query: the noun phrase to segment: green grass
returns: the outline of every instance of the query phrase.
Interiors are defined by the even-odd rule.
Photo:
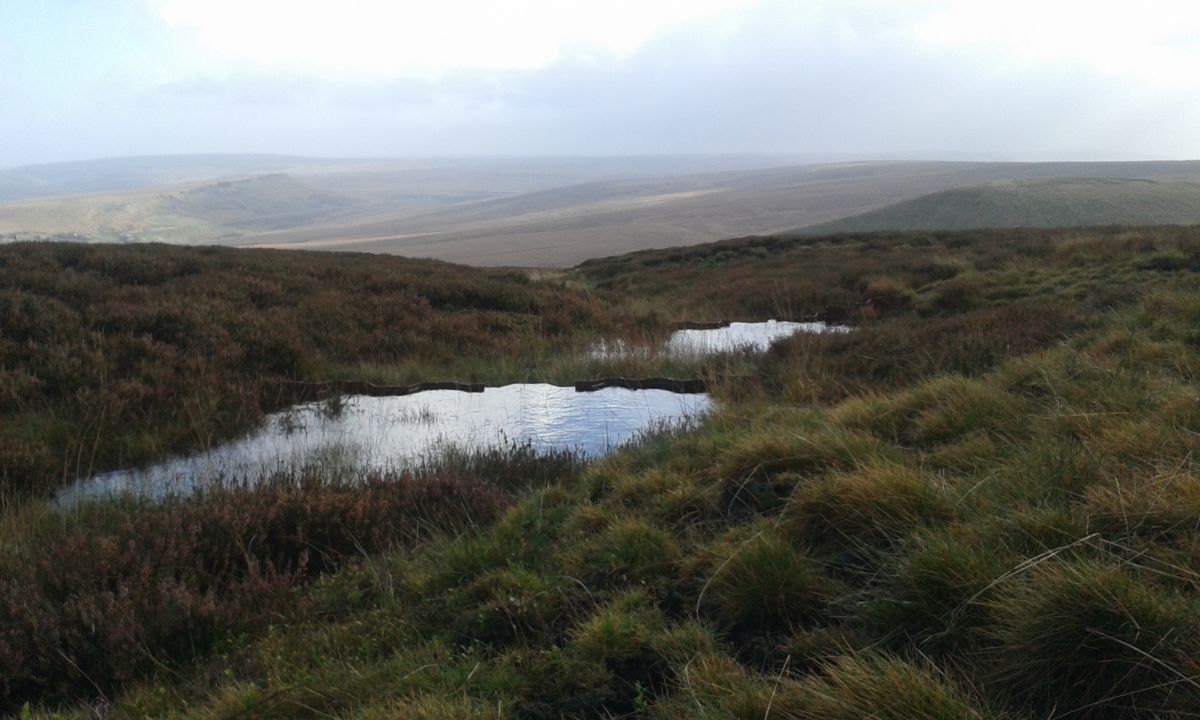
[[[700,303],[695,312],[753,318],[759,298],[721,292],[755,277],[793,277],[792,287],[827,287],[821,301],[886,293],[906,301],[860,306],[847,336],[799,337],[780,343],[723,385],[719,409],[699,427],[647,436],[639,445],[585,466],[565,457],[449,458],[436,469],[442,483],[349,487],[314,479],[309,491],[266,488],[154,506],[97,504],[64,514],[32,500],[9,506],[0,523],[0,707],[34,717],[91,717],[102,697],[112,718],[379,717],[544,718],[1188,718],[1200,713],[1200,472],[1195,455],[1200,424],[1200,276],[1174,258],[1200,256],[1200,239],[1183,230],[1101,232],[998,233],[758,239],[588,263],[571,282],[605,284],[597,302],[630,302],[596,315],[610,318],[665,297],[661,317],[688,309],[700,280],[717,305]]]

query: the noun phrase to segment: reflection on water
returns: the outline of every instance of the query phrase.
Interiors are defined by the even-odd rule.
[[[343,461],[363,468],[400,468],[430,459],[449,444],[467,450],[528,443],[537,450],[574,449],[591,458],[609,452],[645,430],[663,426],[675,426],[710,409],[708,395],[613,388],[587,393],[545,384],[514,384],[477,393],[438,390],[397,397],[346,397],[338,414],[331,414],[326,403],[310,403],[268,416],[259,430],[239,440],[187,457],[174,459],[143,469],[112,472],[85,479],[59,497],[63,501],[128,492],[155,496],[186,491],[213,479],[247,483],[270,473],[316,464]]]
[[[765,351],[777,340],[799,333],[842,333],[850,331],[848,327],[817,322],[807,322],[803,323],[771,320],[766,322],[748,323],[735,322],[725,327],[713,329],[686,329],[675,331],[668,340],[667,352],[673,356],[701,355],[742,350]]]
[[[720,353],[741,351],[764,352],[777,340],[799,333],[844,333],[850,330],[849,326],[833,325],[822,322],[769,321],[749,323],[734,322],[724,327],[709,329],[683,329],[673,332],[664,346],[660,348],[645,348],[631,347],[620,341],[596,344],[591,351],[592,358],[609,359],[627,357],[641,357],[650,358],[664,356],[679,358],[690,358]]]

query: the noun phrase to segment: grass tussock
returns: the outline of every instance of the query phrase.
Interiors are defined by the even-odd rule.
[[[993,675],[996,683],[1022,703],[1044,712],[1070,713],[1099,718],[1170,717],[1200,708],[1200,681],[1197,677],[1197,607],[1194,599],[1160,589],[1117,566],[1088,562],[1070,562],[1046,566],[993,602],[996,619]]]
[[[766,527],[739,541],[732,538],[723,539],[712,549],[714,566],[701,591],[697,607],[703,607],[719,627],[744,634],[758,634],[788,630],[824,618],[830,601],[839,595],[838,585],[826,576],[819,565],[801,548],[794,547],[786,535],[775,527]]]
[[[941,478],[896,466],[873,466],[857,472],[834,474],[819,482],[800,487],[793,494],[783,515],[785,524],[791,534],[840,564],[869,561],[874,554],[899,549],[912,534],[926,528],[946,525],[954,520],[956,512],[952,495]]]

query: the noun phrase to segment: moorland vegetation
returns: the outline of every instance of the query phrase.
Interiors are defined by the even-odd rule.
[[[401,348],[378,352],[396,321],[371,325],[384,310],[364,274],[385,282],[403,263],[356,256],[239,255],[196,250],[25,247],[3,260],[7,308],[24,307],[42,281],[46,321],[4,328],[4,386],[23,412],[71,413],[72,395],[54,396],[29,348],[77,333],[66,288],[84,282],[93,304],[130,292],[148,300],[166,284],[157,273],[97,290],[60,258],[79,254],[97,264],[139,257],[160,270],[195,255],[249,270],[226,278],[232,308],[263,281],[301,283],[296,298],[335,292],[339,269],[358,268],[338,301],[337,327],[364,327],[360,344],[323,343],[322,324],[298,312],[292,324],[263,321],[254,327],[289,333],[301,348],[289,368],[245,350],[225,361],[233,396],[265,377],[312,377],[350,366],[419,377],[439,360],[482,348],[507,372],[588,371],[585,338],[639,324],[647,334],[676,320],[822,316],[854,324],[851,333],[793,336],[759,357],[744,355],[677,370],[711,374],[720,406],[697,428],[659,433],[595,463],[520,449],[455,457],[391,477],[340,468],[154,503],[129,499],[57,509],[29,493],[11,492],[0,523],[0,710],[30,717],[368,718],[1187,718],[1200,713],[1200,526],[1200,233],[1187,227],[753,238],[588,262],[566,274],[538,280],[429,264],[439,282],[403,275],[392,292],[416,297],[483,282],[509,304],[433,302],[406,347],[433,347],[414,361]],[[242,338],[231,315],[177,328],[180,348],[204,326],[209,338]],[[104,327],[78,334],[95,354],[109,351]],[[156,363],[179,378],[191,353],[176,351]],[[145,412],[171,413],[165,393],[147,395]],[[524,356],[517,346],[532,341],[558,350]],[[121,342],[158,343],[151,328]],[[201,409],[228,401],[219,387]],[[41,327],[67,328],[57,337],[35,336]],[[47,426],[22,422],[35,442]]]

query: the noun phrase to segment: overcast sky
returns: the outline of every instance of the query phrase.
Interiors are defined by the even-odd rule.
[[[577,0],[0,0],[0,167],[83,158],[189,152],[267,152],[327,156],[514,155],[780,152],[891,158],[1077,159],[1200,158],[1200,2],[1178,0],[1102,1],[1068,0]]]

